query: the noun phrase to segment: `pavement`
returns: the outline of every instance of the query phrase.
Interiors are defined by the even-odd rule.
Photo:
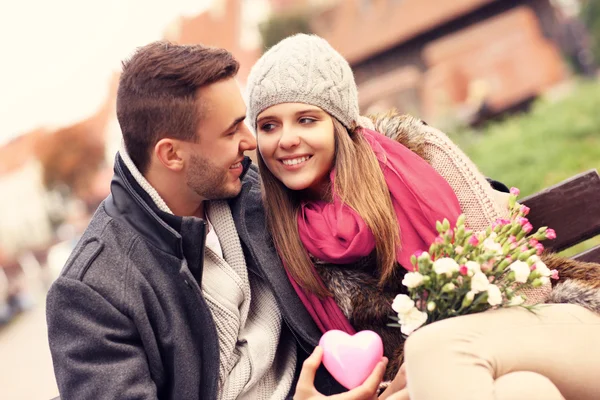
[[[0,400],[49,400],[59,395],[53,371],[47,336],[47,327],[45,317],[45,297],[40,293],[33,308],[23,312],[12,320],[9,324],[0,329]]]

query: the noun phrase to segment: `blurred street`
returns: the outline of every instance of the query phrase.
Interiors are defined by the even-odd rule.
[[[0,328],[0,384],[0,400],[48,400],[57,396],[58,391],[54,377],[50,353],[47,340],[47,331],[45,317],[45,298],[40,295],[34,308],[21,314],[7,326]]]

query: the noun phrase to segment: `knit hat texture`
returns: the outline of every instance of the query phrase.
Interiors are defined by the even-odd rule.
[[[281,41],[266,52],[253,67],[247,80],[247,92],[248,122],[255,130],[257,116],[263,111],[271,106],[283,103],[303,103],[317,106],[332,115],[348,128],[352,128],[359,119],[359,110],[357,89],[352,70],[347,61],[325,40],[315,35],[297,34]]]

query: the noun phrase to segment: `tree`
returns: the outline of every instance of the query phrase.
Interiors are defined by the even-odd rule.
[[[591,37],[591,45],[596,63],[600,63],[600,0],[587,0],[583,3],[583,7],[581,13],[581,17],[587,28]]]
[[[73,194],[77,196],[84,193],[89,189],[95,175],[101,167],[104,161],[104,143],[88,129],[87,125],[83,123],[72,126],[47,135],[39,144],[38,153],[40,161],[44,169],[43,180],[47,189],[52,190],[61,186],[67,186]]]
[[[312,33],[309,21],[309,11],[295,11],[283,14],[272,14],[266,21],[259,25],[259,29],[265,51],[285,38],[298,33]]]

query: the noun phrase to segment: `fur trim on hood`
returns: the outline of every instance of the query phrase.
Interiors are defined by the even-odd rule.
[[[545,252],[540,258],[551,270],[556,269],[559,274],[559,281],[553,281],[553,287],[546,303],[566,303],[577,304],[600,314],[600,264],[579,261],[563,257],[555,253]],[[424,150],[426,143],[427,124],[419,119],[409,115],[402,115],[395,111],[391,111],[383,114],[368,116],[372,123],[371,128],[399,142],[429,162],[424,155]]]

